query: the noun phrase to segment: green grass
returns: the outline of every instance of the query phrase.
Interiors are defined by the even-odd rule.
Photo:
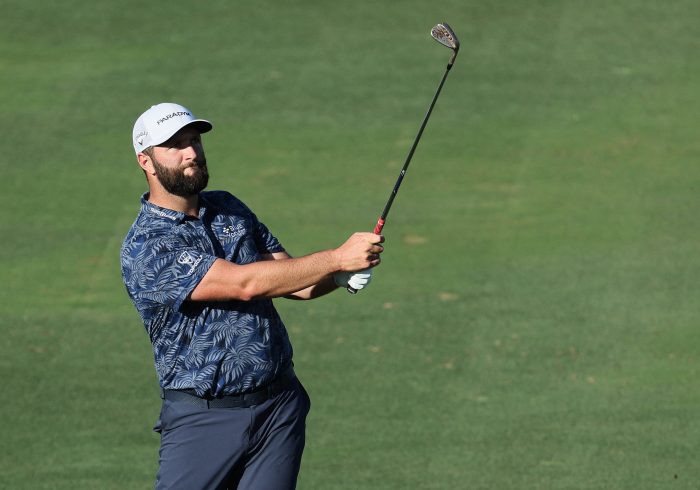
[[[216,125],[205,140],[213,187],[229,189],[249,204],[295,256],[338,244],[351,232],[373,227],[450,55],[427,36],[434,22],[449,21],[463,45],[386,226],[387,250],[370,288],[355,297],[340,293],[311,303],[277,302],[293,341],[297,369],[313,398],[300,489],[694,489],[700,481],[698,407],[699,230],[697,109],[700,104],[697,22],[700,7],[692,1],[518,1],[290,2],[46,2],[4,0],[0,47],[0,101],[3,111],[0,277],[4,286],[0,304],[3,446],[0,462],[0,489],[151,488],[156,469],[158,438],[150,429],[160,410],[150,345],[120,281],[119,245],[136,213],[145,182],[134,161],[129,138],[134,119],[151,103],[178,100]]]

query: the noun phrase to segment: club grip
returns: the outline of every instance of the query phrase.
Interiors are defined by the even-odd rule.
[[[381,232],[385,223],[385,221],[384,219],[380,217],[377,222],[373,231],[374,234],[381,234]]]
[[[382,230],[386,220],[381,217],[379,217],[376,225],[373,231],[374,234],[380,234]],[[358,291],[350,286],[347,286],[346,290],[347,289],[348,293],[352,294],[356,294],[357,292]]]

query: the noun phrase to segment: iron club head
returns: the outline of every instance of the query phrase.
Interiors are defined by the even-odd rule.
[[[431,30],[431,36],[441,44],[453,50],[452,56],[448,64],[450,68],[454,62],[460,46],[459,40],[453,31],[447,23],[441,23],[434,26]]]

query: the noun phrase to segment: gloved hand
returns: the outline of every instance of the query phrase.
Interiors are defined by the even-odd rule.
[[[343,288],[347,288],[349,286],[358,291],[366,287],[371,282],[372,272],[372,268],[362,270],[353,272],[336,272],[333,277],[336,285]]]

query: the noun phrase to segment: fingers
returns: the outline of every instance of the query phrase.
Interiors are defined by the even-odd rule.
[[[375,254],[379,254],[383,252],[384,251],[384,247],[380,245],[374,245],[370,247],[369,252]]]
[[[366,232],[359,232],[354,234],[337,250],[339,259],[340,270],[347,271],[356,271],[377,266],[381,262],[380,255],[384,250],[384,246],[380,244],[384,242],[384,236]]]
[[[384,236],[372,233],[367,233],[367,240],[370,246],[367,249],[367,258],[370,267],[376,267],[381,261],[380,255],[384,250],[384,246],[380,244],[383,243],[385,239]]]
[[[363,240],[367,240],[369,243],[374,244],[383,243],[385,239],[383,235],[380,235],[369,232],[358,232],[353,234],[353,237]]]
[[[363,270],[352,273],[351,272],[347,282],[349,286],[358,291],[367,287],[371,281],[372,275],[372,270],[368,268]]]
[[[333,278],[337,286],[346,288],[349,286],[358,291],[366,287],[370,283],[372,276],[372,270],[369,268],[354,272],[338,272],[333,275]]]
[[[381,261],[380,255],[384,250],[384,246],[380,244],[383,243],[385,239],[383,235],[373,235],[378,241],[373,243],[373,244],[369,251],[371,255],[368,257],[373,266],[378,265]]]

